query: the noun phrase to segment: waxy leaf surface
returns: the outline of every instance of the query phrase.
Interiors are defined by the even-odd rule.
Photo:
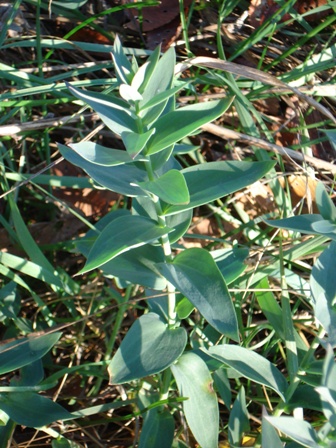
[[[183,352],[187,342],[187,334],[184,328],[181,327],[172,329],[155,313],[149,313],[142,316],[134,322],[126,335],[108,367],[111,384],[120,384],[161,372],[172,364],[180,357]]]
[[[165,227],[158,226],[157,222],[145,217],[131,215],[133,216],[123,216],[116,219],[106,226],[98,237],[89,253],[87,261],[80,273],[84,273],[101,266],[119,255],[129,250],[143,245],[156,240],[165,234],[169,233],[172,229]]]
[[[210,253],[204,249],[196,248],[192,248],[184,251],[176,256],[172,263],[160,263],[158,267],[167,280],[175,286],[177,290],[184,294],[208,322],[212,326],[221,333],[237,341],[239,340],[237,319],[233,304],[224,279]]]

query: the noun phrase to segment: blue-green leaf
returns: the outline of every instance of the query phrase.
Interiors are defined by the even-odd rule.
[[[263,416],[262,425],[262,432],[261,430],[262,438],[262,447],[283,448],[283,445],[284,446],[278,434],[278,433],[268,420],[267,421],[266,416],[267,415]]]
[[[245,389],[241,387],[235,400],[232,407],[229,418],[229,431],[228,431],[230,446],[240,446],[242,443],[243,435],[250,430],[249,419],[246,404]]]
[[[283,228],[299,232],[306,234],[318,234],[323,235],[331,239],[336,240],[336,223],[329,220],[325,220],[321,215],[317,214],[308,214],[277,220],[264,220],[267,224],[273,227]]]
[[[297,442],[304,446],[308,448],[320,448],[316,434],[312,426],[308,422],[290,417],[268,417],[268,416],[264,418],[275,427],[282,432]]]
[[[188,204],[190,200],[188,189],[183,174],[179,171],[174,169],[167,172],[160,177],[152,181],[148,181],[140,183],[139,186],[145,190],[157,196],[162,200],[169,204],[177,205],[184,204]]]
[[[139,104],[140,109],[157,95],[170,89],[172,85],[176,60],[175,50],[172,46],[168,51],[164,53],[157,63],[155,63],[155,70],[150,69],[150,75],[146,79],[146,86],[144,90],[140,89],[143,99]],[[149,125],[158,118],[165,108],[170,96],[157,104],[147,109],[141,114],[143,123],[145,125]]]
[[[34,336],[23,338],[15,341],[0,345],[0,375],[4,374],[20,368],[31,363],[41,358],[51,349],[61,336],[61,332],[57,332],[48,334],[35,337]]]
[[[105,227],[94,243],[89,253],[87,261],[84,267],[79,273],[81,274],[101,266],[121,254],[135,248],[156,240],[165,234],[169,233],[172,229],[160,226],[157,222],[148,218],[141,216],[136,216],[122,216],[114,220]]]
[[[130,84],[133,78],[134,74],[131,64],[125,53],[121,44],[119,36],[117,35],[114,41],[114,45],[112,55],[114,63],[114,66],[119,83],[123,83]]]
[[[318,386],[316,389],[320,397],[321,402],[324,415],[328,423],[332,425],[335,430],[336,426],[336,387],[335,383],[336,367],[333,348],[328,344],[326,356],[323,363],[323,376],[321,386]]]
[[[74,151],[66,146],[61,144],[57,144],[59,149],[64,158],[75,165],[80,167],[87,172],[87,173],[94,181],[108,189],[124,195],[131,196],[129,197],[143,195],[144,195],[144,191],[132,183],[138,183],[148,179],[146,171],[140,169],[133,164],[128,164],[111,167],[109,166],[98,166],[86,160]]]
[[[182,293],[188,298],[208,322],[219,332],[237,341],[239,340],[237,319],[232,301],[224,280],[215,262],[209,252],[204,249],[196,248],[192,248],[184,251],[176,256],[172,263],[159,264],[158,267],[163,274],[167,279],[171,283]]]
[[[190,209],[174,215],[170,215],[166,217],[166,225],[169,227],[174,229],[169,235],[170,243],[173,243],[180,239],[187,231],[189,229],[193,214],[191,209]],[[155,220],[156,217],[156,213],[154,205],[152,200],[148,197],[142,196],[138,196],[132,203],[133,207],[137,214],[144,216],[148,216]]]
[[[322,217],[326,220],[336,221],[336,208],[333,202],[327,193],[324,186],[322,182],[318,182],[315,193],[316,197],[316,202],[320,213]]]
[[[113,166],[120,165],[133,162],[134,160],[126,151],[115,149],[105,147],[93,142],[83,142],[75,144],[68,145],[75,151],[83,158],[89,162],[97,165],[108,166]]]
[[[58,404],[47,398],[32,392],[12,392],[8,393],[0,393],[0,409],[4,410],[9,415],[12,420],[21,425],[32,427],[41,427],[57,420],[60,420],[72,417],[70,413],[63,408]]]
[[[224,344],[211,347],[206,351],[207,354],[231,367],[239,372],[243,376],[255,382],[266,386],[276,391],[283,400],[285,400],[285,393],[288,386],[285,378],[282,374],[272,363],[262,356],[251,350],[235,345]]]
[[[186,205],[167,205],[164,209],[165,214],[169,215],[179,213],[184,210],[191,209],[208,203],[245,187],[253,183],[263,176],[274,166],[273,162],[240,162],[233,161],[227,162],[221,161],[207,163],[186,168],[181,171],[185,178],[190,196],[190,202]]]
[[[243,261],[248,257],[249,251],[247,247],[234,247],[231,249],[219,249],[211,252],[211,254],[215,260],[217,265],[223,276],[227,285],[231,283],[238,278],[241,273],[245,270],[247,266]]]
[[[134,322],[126,335],[108,367],[111,384],[120,384],[161,372],[177,360],[183,352],[187,342],[187,334],[183,327],[171,329],[166,325],[156,313],[149,313],[142,316]]]
[[[154,408],[146,414],[140,437],[139,444],[139,448],[171,448],[174,436],[174,431],[175,425],[173,416],[171,415],[169,411],[156,408]]]
[[[86,91],[77,88],[67,83],[67,86],[71,93],[78,98],[89,105],[97,113],[108,128],[118,135],[126,131],[137,132],[137,127],[136,118],[131,111],[127,102],[112,95],[108,95],[96,92]]]
[[[151,54],[144,64],[141,65],[136,72],[132,80],[131,85],[135,88],[142,94],[147,91],[147,87],[150,81],[159,60],[160,54],[160,47],[158,46]],[[152,89],[149,86],[148,89]],[[141,105],[144,102],[142,101]]]
[[[336,249],[336,243],[332,242],[328,248],[324,250],[315,263],[312,270],[310,280],[313,299],[312,303],[314,310],[314,314],[316,318],[320,323],[328,334],[328,341],[334,348],[336,345],[336,312],[335,308],[336,294],[336,278],[335,271]]]
[[[135,159],[145,146],[148,140],[156,129],[150,129],[150,130],[141,134],[132,132],[125,131],[121,133],[121,136],[127,152],[133,160]]]
[[[199,356],[192,352],[188,352],[181,356],[176,363],[171,366],[171,370],[174,376],[179,392],[180,396],[188,398],[188,400],[183,401],[183,409],[188,425],[192,432],[195,438],[202,448],[218,448],[219,412],[218,407],[217,397],[212,385],[212,378],[205,362]]]
[[[161,290],[165,289],[167,282],[160,274],[156,267],[156,263],[164,262],[164,255],[161,247],[147,244],[146,245],[133,249],[124,253],[104,264],[100,268],[104,274],[113,275],[113,276],[132,283],[148,287],[152,289]]]
[[[156,131],[149,141],[146,150],[146,155],[154,154],[179,141],[186,137],[206,123],[212,121],[225,112],[232,102],[232,98],[228,98],[228,99],[190,105],[167,113],[161,116],[155,123],[155,127]]]

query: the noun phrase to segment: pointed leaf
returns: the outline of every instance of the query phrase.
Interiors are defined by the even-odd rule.
[[[32,392],[13,392],[9,393],[0,393],[0,408],[6,412],[15,423],[30,427],[40,427],[58,420],[72,417],[72,415],[58,404],[47,398]]]
[[[224,280],[215,262],[209,252],[204,249],[196,248],[188,249],[176,256],[172,263],[162,263],[157,266],[170,283],[171,283],[188,298],[208,322],[219,332],[237,341],[239,340],[237,319],[232,301]]]
[[[291,438],[297,442],[308,448],[319,448],[320,446],[318,442],[316,434],[312,426],[308,422],[301,420],[296,419],[292,417],[268,417],[268,416],[264,418],[269,421],[272,425]]]
[[[320,323],[328,334],[328,341],[334,348],[336,345],[336,312],[335,308],[336,294],[336,281],[335,270],[336,248],[336,243],[332,242],[328,248],[324,250],[315,263],[312,270],[310,280],[313,299],[312,303],[314,310],[314,314],[316,318]]]
[[[166,410],[162,410],[155,408],[148,412],[145,419],[142,429],[139,442],[139,448],[171,448],[174,437],[174,430],[175,426],[174,419],[170,412]]]
[[[218,392],[228,410],[232,409],[231,408],[232,395],[231,390],[231,386],[228,377],[227,373],[227,369],[221,367],[213,372],[213,376],[214,380],[215,388]]]
[[[131,84],[134,87],[142,94],[146,89],[147,86],[150,81],[152,75],[155,70],[157,64],[160,56],[160,48],[161,47],[157,46],[145,63],[141,65],[135,74]]]
[[[243,435],[250,430],[249,419],[246,404],[245,389],[241,387],[238,394],[236,399],[233,404],[230,414],[229,419],[229,430],[228,432],[230,445],[235,446],[240,446],[242,443]]]
[[[140,111],[144,104],[145,104],[157,95],[170,89],[172,85],[176,60],[175,50],[172,46],[168,51],[167,50],[155,65],[155,69],[150,74],[149,79],[146,77],[146,86],[144,90],[140,89],[143,99],[139,104]],[[169,97],[154,106],[146,109],[145,113],[141,113],[143,124],[145,125],[149,125],[158,118],[165,108],[169,98]]]
[[[169,204],[179,205],[188,203],[190,199],[188,189],[183,175],[180,171],[176,170],[170,170],[157,179],[153,181],[149,181],[140,183],[139,186],[145,190],[150,192],[157,196],[164,201]]]
[[[120,95],[125,101],[133,103],[138,102],[142,100],[142,97],[135,87],[132,86],[127,84],[121,84],[119,88],[119,91]]]
[[[155,123],[156,132],[149,141],[147,146],[146,155],[150,155],[158,152],[186,137],[206,123],[212,121],[225,112],[232,102],[232,98],[228,98],[228,99],[195,104],[184,107],[161,116]]]
[[[212,385],[212,378],[205,362],[198,356],[195,353],[189,352],[181,356],[177,362],[170,367],[176,381],[180,396],[188,398],[188,400],[183,401],[183,409],[189,427],[198,443],[204,448],[218,448],[219,414],[217,398]]]
[[[155,128],[141,134],[126,131],[121,133],[122,140],[126,148],[127,152],[133,160],[141,151],[142,151],[146,144],[148,140],[155,131]]]
[[[247,257],[249,253],[248,248],[244,247],[234,247],[231,249],[219,249],[211,252],[211,254],[215,260],[217,265],[223,276],[227,285],[231,283],[238,278],[241,273],[245,270],[247,266],[244,261]]]
[[[72,94],[90,106],[97,113],[108,128],[118,135],[126,131],[137,132],[136,118],[129,109],[129,106],[127,102],[112,95],[106,95],[101,93],[82,90],[68,84],[66,85]]]
[[[111,166],[120,165],[133,162],[133,160],[127,152],[121,150],[113,149],[105,147],[93,142],[86,141],[81,143],[73,144],[68,145],[77,153],[86,160],[94,164],[105,166]]]
[[[182,89],[187,87],[189,83],[186,82],[179,85],[175,87],[159,93],[145,103],[142,102],[141,106],[140,104],[140,116],[144,116],[145,115],[144,111],[157,105],[163,102],[165,102],[171,97],[177,93]],[[192,145],[191,148],[193,148]]]
[[[131,83],[134,74],[131,63],[129,61],[125,53],[121,44],[118,34],[115,38],[113,51],[112,55],[115,69],[117,77],[120,83],[124,83],[128,84]]]
[[[270,361],[253,351],[243,347],[225,344],[211,347],[206,351],[207,354],[216,359],[228,365],[239,372],[243,376],[255,382],[269,387],[278,393],[281,398],[285,401],[285,392],[288,386],[285,378],[282,374]]]
[[[166,216],[166,225],[169,227],[174,229],[169,235],[169,239],[171,243],[173,243],[180,239],[187,231],[189,229],[193,214],[191,208],[178,214]],[[156,215],[155,207],[151,198],[143,196],[138,196],[132,203],[134,209],[137,214],[155,219]]]
[[[50,350],[59,339],[61,335],[60,331],[36,337],[32,336],[7,343],[0,346],[0,375],[16,370],[41,358]]]
[[[124,253],[104,264],[99,268],[105,273],[129,282],[147,287],[153,289],[161,290],[165,289],[167,282],[160,274],[156,268],[156,263],[163,262],[164,258],[163,249],[159,246],[154,246],[147,244],[146,245],[136,248]]]
[[[132,164],[128,164],[111,167],[109,166],[97,166],[86,160],[78,154],[66,146],[61,144],[57,144],[59,149],[64,158],[75,165],[80,167],[87,172],[88,175],[96,182],[108,189],[127,196],[140,196],[145,194],[138,186],[131,185],[132,182],[140,182],[148,179],[147,174],[145,170],[141,170]]]
[[[267,415],[263,415],[262,426],[262,432],[261,430],[262,438],[262,447],[283,448],[283,445],[284,446],[279,436],[277,431],[275,429],[267,419]]]
[[[101,266],[119,255],[133,248],[135,248],[156,240],[165,234],[169,233],[172,229],[166,227],[162,227],[155,221],[145,217],[139,216],[123,216],[114,220],[104,228],[91,249],[86,263],[84,267],[79,273],[81,274]]]
[[[306,234],[320,234],[326,236],[331,239],[336,240],[336,224],[331,221],[323,219],[322,215],[316,214],[308,214],[277,220],[264,220],[267,224],[273,227],[283,228],[295,231]]]
[[[323,376],[322,380],[321,385],[316,388],[321,400],[323,412],[328,422],[336,429],[336,387],[335,383],[336,367],[333,348],[329,344],[327,347],[327,353],[323,363]]]
[[[126,335],[108,367],[111,384],[120,384],[161,372],[177,360],[183,352],[187,342],[187,333],[182,327],[170,329],[167,324],[163,322],[157,314],[149,313],[142,316],[134,322]]]
[[[336,208],[334,204],[329,195],[328,195],[322,182],[321,182],[317,184],[315,195],[316,193],[316,202],[320,213],[322,217],[326,220],[336,221]]]
[[[169,215],[178,213],[184,210],[191,209],[206,204],[233,192],[241,189],[253,183],[264,175],[274,166],[274,162],[224,162],[220,161],[197,165],[181,170],[186,181],[190,196],[190,202],[186,205],[167,205],[164,209],[165,214]]]

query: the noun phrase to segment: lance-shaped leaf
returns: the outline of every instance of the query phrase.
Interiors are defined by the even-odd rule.
[[[84,267],[78,274],[84,273],[101,266],[114,258],[120,254],[145,244],[156,240],[165,234],[169,233],[172,229],[160,226],[157,222],[148,218],[140,216],[123,216],[114,220],[105,227],[93,245],[89,253],[87,261]]]
[[[73,144],[69,145],[73,150],[86,160],[92,163],[97,165],[108,166],[113,166],[120,165],[133,162],[135,160],[125,151],[116,149],[108,148],[93,142],[86,141],[81,143]]]
[[[266,411],[263,412],[262,429],[262,446],[264,447],[283,448],[283,444],[279,436],[277,431],[275,429],[266,418],[267,417]]]
[[[189,299],[211,326],[221,333],[237,341],[239,340],[237,319],[233,304],[224,279],[215,262],[209,252],[204,249],[196,248],[191,248],[177,255],[172,263],[160,263],[158,267],[167,280]]]
[[[168,410],[163,410],[159,408],[155,408],[147,412],[142,429],[139,442],[139,448],[171,448],[173,444],[175,423],[174,418]]]
[[[13,421],[21,425],[32,427],[40,427],[55,421],[72,418],[72,415],[58,404],[45,397],[32,392],[21,392],[18,387],[18,392],[4,393],[0,393],[0,408],[8,414]]]
[[[188,400],[183,401],[183,409],[188,425],[192,432],[195,438],[202,448],[218,448],[219,413],[217,397],[212,385],[213,383],[211,375],[205,362],[199,356],[192,352],[188,352],[181,356],[177,362],[171,366],[171,370],[174,376],[179,392],[180,396],[188,398]]]
[[[81,90],[67,83],[68,88],[72,94],[86,103],[94,110],[95,110],[107,127],[120,136],[121,133],[126,131],[137,132],[136,118],[129,109],[129,106],[127,102],[114,96],[95,92]]]
[[[308,448],[320,448],[321,446],[318,442],[317,436],[311,424],[305,421],[293,418],[294,417],[272,417],[266,416],[265,419],[276,428],[297,442],[301,445]]]
[[[333,202],[327,193],[324,186],[322,182],[321,182],[317,184],[316,191],[316,202],[320,213],[325,220],[327,220],[336,221],[336,208]]]
[[[20,368],[33,362],[41,358],[51,349],[61,336],[61,332],[57,332],[36,337],[32,336],[4,344],[0,346],[0,373],[1,375]]]
[[[336,224],[332,221],[324,219],[321,215],[317,214],[308,214],[277,220],[264,220],[267,224],[274,227],[283,228],[295,231],[306,234],[318,234],[323,235],[327,237],[336,241]]]
[[[132,80],[131,85],[138,90],[141,94],[145,91],[148,84],[159,60],[160,54],[160,47],[158,46],[151,54],[144,64],[141,65],[136,72]]]
[[[133,184],[132,186],[130,182],[140,182],[147,179],[147,174],[145,170],[142,170],[132,164],[126,164],[115,166],[99,166],[92,163],[85,159],[76,152],[64,145],[58,144],[59,149],[64,158],[75,165],[80,167],[87,172],[88,175],[96,182],[108,189],[127,196],[133,196],[144,195],[143,190]]]
[[[187,83],[182,83],[175,87],[159,93],[152,98],[144,104],[140,104],[140,116],[145,115],[143,111],[147,111],[147,109],[151,108],[165,101],[165,102],[171,97],[177,93],[184,88],[186,88],[189,83],[185,82]]]
[[[127,152],[131,157],[133,159],[142,151],[146,144],[148,140],[155,131],[154,128],[146,132],[141,134],[126,131],[121,133],[121,136]]]
[[[172,364],[180,357],[183,352],[187,342],[187,334],[184,328],[180,327],[171,329],[156,313],[148,313],[135,321],[127,333],[120,346],[108,367],[111,384],[120,384],[161,372]]]
[[[157,196],[164,201],[169,204],[179,205],[188,203],[190,199],[188,189],[183,174],[179,171],[174,169],[167,172],[157,179],[153,181],[148,181],[137,184],[146,191],[150,192]]]
[[[184,210],[191,209],[206,204],[233,192],[252,184],[263,176],[274,166],[274,162],[230,162],[219,161],[207,163],[186,168],[181,171],[186,181],[190,196],[190,202],[186,205],[167,205],[164,209],[165,214],[168,215],[179,213]]]
[[[231,367],[237,371],[243,376],[255,382],[269,387],[278,393],[281,398],[285,401],[285,393],[288,385],[286,379],[282,374],[272,363],[262,356],[251,350],[249,350],[243,347],[226,344],[210,347],[206,352],[207,354]]]
[[[114,43],[114,47],[112,55],[114,63],[115,70],[119,83],[123,83],[130,84],[133,78],[134,74],[131,63],[129,61],[124,51],[119,38],[117,34]]]
[[[195,104],[184,107],[180,109],[169,112],[161,116],[155,123],[156,132],[151,138],[148,143],[146,151],[146,155],[150,155],[156,153],[177,142],[189,135],[206,123],[212,121],[225,112],[232,102],[232,98],[228,98],[228,99]]]
[[[170,89],[172,85],[176,60],[175,50],[172,46],[155,64],[155,68],[153,71],[153,66],[151,62],[150,69],[146,75],[145,89],[140,88],[139,90],[143,97],[143,100],[138,104],[141,111],[142,106],[146,104],[157,95]],[[141,113],[143,124],[148,125],[156,120],[165,108],[170,96],[168,96],[157,104],[147,109]]]
[[[336,248],[336,243],[332,242],[328,248],[324,250],[313,266],[310,280],[313,299],[312,303],[314,310],[314,314],[316,318],[320,323],[328,334],[329,338],[328,342],[334,347],[336,346],[336,312],[335,308],[336,294],[336,281],[335,270]]]

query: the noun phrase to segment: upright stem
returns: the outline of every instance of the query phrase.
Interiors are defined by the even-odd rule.
[[[171,328],[176,325],[176,294],[174,286],[168,282],[167,284],[168,306],[168,326]],[[164,252],[165,258],[167,262],[172,262],[173,258],[171,247],[168,234],[164,234],[161,238],[162,247]],[[160,200],[157,196],[153,195],[152,199],[154,204],[157,216],[158,223],[162,226],[166,226],[166,220],[165,216],[162,211]],[[152,166],[150,159],[149,161],[145,163],[147,173],[150,181],[153,181],[155,178]]]

